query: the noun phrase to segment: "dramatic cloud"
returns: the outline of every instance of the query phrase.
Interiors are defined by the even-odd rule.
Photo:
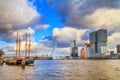
[[[25,29],[30,26],[37,24],[40,22],[41,17],[37,12],[35,8],[35,7],[28,5],[30,4],[26,1],[28,0],[0,0],[0,36],[2,36],[4,40],[9,41],[9,40],[5,38],[9,37],[12,33],[13,32],[18,29]]]
[[[114,42],[112,43],[118,43],[119,42],[120,44],[119,40],[120,42],[120,32],[116,32],[114,33],[110,36],[108,38],[108,42],[110,43]]]
[[[104,8],[100,9],[97,9],[93,14],[89,15],[88,15],[84,18],[86,18],[87,25],[86,23],[87,26],[92,26],[93,28],[100,29],[101,28],[106,29],[109,31],[107,32],[112,32],[119,31],[120,27],[119,28],[120,24],[120,9],[109,9]]]
[[[5,32],[4,36],[4,40],[8,42],[15,42],[17,37],[17,32],[19,36],[20,36],[21,40],[22,41],[26,39],[25,36],[26,38],[26,34],[30,34],[32,36],[35,32],[32,28],[28,27],[27,29],[23,29],[17,30],[13,31],[15,30],[11,31],[11,33],[7,34]],[[33,38],[32,37],[32,39],[33,39]]]
[[[117,48],[116,50],[116,46],[120,44],[120,32],[116,32],[114,33],[108,37],[108,47],[110,51],[115,51],[116,53]]]
[[[61,23],[63,26],[63,28],[54,28],[53,30],[53,34],[48,36],[44,36],[40,41],[39,43],[36,43],[34,39],[35,38],[32,38],[33,46],[31,49],[32,53],[40,54],[40,55],[44,53],[45,55],[50,54],[54,46],[55,42],[55,36],[57,39],[58,47],[58,51],[61,51],[59,50],[61,47],[63,51],[60,52],[65,52],[65,51],[69,52],[69,48],[70,44],[71,41],[76,40],[79,47],[83,47],[83,46],[88,40],[89,33],[93,31],[98,29],[103,28],[108,30],[108,46],[110,50],[115,49],[116,45],[119,44],[120,38],[120,12],[120,0],[47,0],[47,1],[49,5],[52,10],[50,11],[56,12],[57,16],[61,21],[62,19]],[[29,33],[34,34],[35,32],[36,31],[49,29],[48,28],[53,25],[47,24],[41,24],[42,19],[43,21],[41,14],[36,11],[41,9],[36,4],[36,7],[34,6],[35,0],[9,0],[0,0],[0,38],[8,42],[13,41],[15,41],[17,30],[19,30],[19,34],[21,35],[21,40],[22,40],[21,44],[24,48],[25,42],[25,34],[31,32]],[[65,47],[67,47],[67,49],[64,50]],[[12,51],[10,50],[8,51],[12,53]],[[35,31],[34,30],[32,29],[35,29]]]
[[[56,37],[58,42],[58,46],[65,46],[63,47],[67,46],[66,47],[70,46],[70,42],[74,40],[76,40],[78,45],[85,45],[83,44],[87,42],[88,41],[83,39],[83,35],[88,31],[84,29],[78,29],[66,27],[64,28],[54,28],[53,33],[53,37]]]
[[[83,33],[85,34],[79,34],[82,36],[77,39],[79,43],[81,40],[80,38],[82,38],[82,40],[88,40],[88,37],[86,36],[90,36],[87,34],[95,30],[103,28],[108,30],[109,41],[107,42],[109,43],[108,46],[109,49],[115,49],[115,47],[110,47],[113,46],[117,46],[115,45],[119,44],[119,37],[117,37],[119,33],[120,29],[120,0],[48,0],[48,3],[52,9],[54,9],[61,18],[62,20],[62,22],[65,26],[83,30],[90,30]],[[66,43],[68,41],[66,40],[70,40],[68,42],[72,39],[75,39],[77,35],[74,32],[73,34],[75,35],[72,35],[72,32],[69,32],[69,34],[66,34],[67,30],[65,31],[63,31],[59,29],[55,29],[54,31],[54,35],[56,34],[60,39],[62,41]],[[115,42],[116,40],[116,44],[112,43],[110,45],[110,42]],[[64,36],[64,38],[60,38],[60,37]],[[68,37],[71,35],[72,37]],[[85,42],[81,43],[82,44]]]
[[[70,27],[80,28],[84,29],[82,28],[88,29],[88,28],[93,30],[100,28],[104,28],[100,26],[107,26],[107,28],[111,27],[112,25],[112,27],[116,27],[117,25],[117,29],[120,22],[119,20],[118,20],[120,16],[119,12],[120,8],[119,3],[120,5],[120,0],[48,0],[48,4],[52,6],[50,7],[55,10],[62,19],[64,24]],[[112,28],[110,29],[114,31],[114,29]],[[110,26],[108,26],[109,24]]]

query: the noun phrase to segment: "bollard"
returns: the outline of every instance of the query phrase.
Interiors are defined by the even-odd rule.
[[[0,60],[0,64],[2,67],[3,62],[4,61]]]
[[[25,69],[25,59],[22,59],[22,69]]]

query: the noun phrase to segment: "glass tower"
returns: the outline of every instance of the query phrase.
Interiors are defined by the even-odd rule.
[[[91,48],[89,49],[91,49],[90,52],[92,54],[97,54],[106,53],[107,51],[107,30],[101,29],[100,30],[92,32],[91,34],[90,32],[90,36],[89,34]]]

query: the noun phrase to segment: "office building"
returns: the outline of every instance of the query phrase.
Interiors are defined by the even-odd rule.
[[[75,40],[71,42],[71,57],[73,58],[77,58],[78,56],[78,48],[76,44],[76,41]]]
[[[107,30],[101,29],[97,31],[97,53],[107,53]]]
[[[96,54],[107,53],[107,30],[101,29],[100,30],[92,32],[92,34],[91,32],[89,36],[90,40],[90,47],[91,45],[90,50],[90,54]]]
[[[85,44],[86,52],[86,57],[89,58],[90,56],[90,47],[91,47],[89,43],[87,43]]]

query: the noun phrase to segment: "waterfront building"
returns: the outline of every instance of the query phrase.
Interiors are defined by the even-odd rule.
[[[76,41],[75,40],[71,42],[71,57],[73,58],[77,58],[78,56],[78,48],[76,44]]]
[[[117,45],[117,53],[120,53],[120,45]]]
[[[91,45],[90,50],[90,55],[93,55],[91,56],[104,53],[107,53],[107,30],[101,29],[97,30],[99,31],[95,31],[91,33],[90,33],[89,37],[90,41],[90,47]]]
[[[107,30],[101,29],[97,31],[97,53],[107,53]]]
[[[114,52],[114,51],[110,51],[110,55],[115,53]]]
[[[84,59],[86,58],[86,53],[84,48],[82,48],[81,51],[81,58]]]
[[[90,42],[91,48],[90,53],[93,54],[98,52],[97,49],[97,34],[95,30],[94,32],[90,33]]]
[[[86,58],[90,57],[90,44],[88,43],[85,44],[86,52]]]

